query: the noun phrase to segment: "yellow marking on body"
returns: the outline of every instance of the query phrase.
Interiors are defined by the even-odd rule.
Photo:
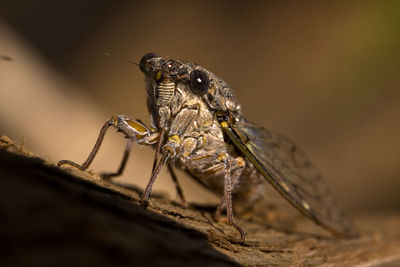
[[[157,81],[161,79],[162,75],[162,71],[161,70],[157,72],[155,77]]]
[[[227,160],[226,159],[226,154],[224,153],[219,153],[217,157],[217,160],[222,162],[223,161]]]
[[[198,148],[201,148],[205,146],[207,142],[207,140],[205,136],[204,135],[198,138],[199,143]]]
[[[241,157],[237,157],[235,160],[238,167],[241,168],[239,167],[244,167],[245,165],[245,160]]]
[[[311,209],[310,208],[309,204],[303,200],[302,203],[303,207],[307,210]]]
[[[146,133],[147,131],[148,130],[139,123],[135,121],[130,120],[126,120],[127,124],[133,128],[137,131],[141,133]]]
[[[224,121],[220,123],[221,127],[226,128],[228,128],[228,123],[225,121]]]
[[[216,174],[220,172],[225,168],[223,164],[220,164],[216,165],[203,171],[202,173],[206,175],[211,175]]]
[[[114,127],[117,127],[118,125],[118,117],[115,115],[111,117],[113,118],[111,119]]]
[[[166,145],[163,147],[164,151],[165,151],[165,150],[170,152],[170,155],[175,155],[175,151],[170,145]]]
[[[205,155],[203,155],[190,157],[190,160],[196,161],[197,160],[207,159],[213,157],[213,155],[207,154]]]
[[[181,144],[182,142],[181,138],[177,135],[175,135],[177,134],[173,135],[169,137],[168,138],[169,142],[175,143],[177,144]]]

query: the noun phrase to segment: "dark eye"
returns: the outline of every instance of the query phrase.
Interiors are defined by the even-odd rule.
[[[207,92],[210,85],[210,81],[207,74],[203,71],[199,70],[195,70],[191,72],[190,77],[191,87],[191,91],[195,94],[199,95],[203,95]]]
[[[145,63],[149,60],[156,57],[160,57],[157,54],[153,53],[148,53],[144,55],[141,59],[139,65],[141,71],[144,72],[145,72]]]

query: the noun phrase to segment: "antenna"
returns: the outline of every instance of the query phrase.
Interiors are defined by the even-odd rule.
[[[111,53],[105,52],[104,51],[104,55],[108,56],[114,59],[115,60],[116,60],[129,63],[139,66],[140,66],[139,64],[131,60],[121,58],[110,54]]]

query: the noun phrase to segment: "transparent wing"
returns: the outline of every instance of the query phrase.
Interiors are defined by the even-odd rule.
[[[278,133],[266,129],[248,121],[230,125],[222,126],[224,130],[235,145],[244,155],[255,166],[271,185],[295,207],[302,213],[319,225],[339,236],[355,236],[356,232],[352,226],[344,213],[332,196],[330,191],[321,178],[320,174],[308,158],[295,144],[285,137]]]

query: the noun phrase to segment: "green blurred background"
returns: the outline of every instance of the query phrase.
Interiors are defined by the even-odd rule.
[[[137,67],[104,56],[104,51],[120,57],[138,61],[147,52],[156,52],[161,55],[197,62],[223,78],[234,90],[248,119],[286,134],[309,154],[346,207],[354,211],[400,209],[400,1],[390,1],[217,1],[44,1],[9,1],[0,3],[0,54],[10,56],[13,60],[0,62],[0,132],[18,140],[25,138],[26,147],[55,162],[61,159],[83,161],[88,154],[103,123],[113,114],[125,114],[148,121],[142,74]],[[149,149],[135,148],[123,181],[145,186],[149,176],[154,152]],[[109,134],[101,151],[93,166],[96,171],[116,169],[122,154],[124,141],[116,134]],[[199,202],[216,202],[214,198],[180,173],[188,199]],[[156,190],[169,192],[171,199],[175,196],[173,185],[164,173],[156,183]]]

